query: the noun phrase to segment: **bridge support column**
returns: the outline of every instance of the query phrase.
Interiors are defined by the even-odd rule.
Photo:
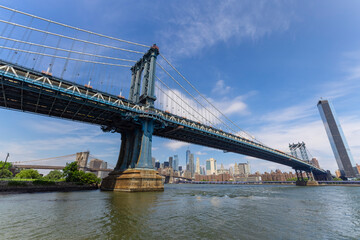
[[[300,170],[295,170],[296,172],[297,178],[296,185],[299,186],[306,186],[306,182],[303,177],[302,171]]]
[[[153,168],[152,161],[152,137],[154,129],[154,119],[146,114],[132,119],[138,126],[131,130],[121,132],[122,138],[121,148],[117,165],[113,172],[110,173],[108,177],[104,178],[101,187],[102,190],[123,191],[163,191],[164,187],[162,178],[157,171]],[[158,47],[154,44],[144,56],[131,68],[132,76],[129,97],[133,102],[144,104],[148,112],[153,109],[156,98],[154,94],[155,80],[155,72],[156,60],[159,53]],[[142,76],[143,71],[145,73],[143,79],[141,96],[139,96]]]
[[[309,172],[307,172],[308,180],[306,185],[309,186],[317,186],[320,184],[315,180],[312,170]]]
[[[312,171],[310,172],[306,172],[306,174],[308,178],[308,180],[306,180],[304,179],[302,170],[295,170],[296,172],[297,178],[296,185],[299,186],[315,186],[319,185],[317,181],[315,181]]]
[[[142,122],[142,126],[132,131],[122,132],[122,142],[118,162],[114,171],[110,173],[108,177],[104,178],[101,185],[102,190],[135,192],[140,191],[163,191],[164,187],[162,178],[152,165],[152,156],[151,152],[152,144],[153,120],[147,119]]]

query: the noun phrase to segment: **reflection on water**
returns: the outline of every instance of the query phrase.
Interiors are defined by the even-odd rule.
[[[0,239],[303,239],[307,238],[326,239],[360,239],[360,188],[335,186],[320,187],[271,186],[190,185],[166,185],[165,192],[145,193],[125,193],[92,191],[61,193],[44,193],[0,195]]]

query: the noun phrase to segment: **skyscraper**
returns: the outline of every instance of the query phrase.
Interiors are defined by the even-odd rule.
[[[197,157],[196,160],[196,172],[197,174],[201,174],[200,169],[200,164],[199,157]]]
[[[190,154],[191,153],[189,149],[186,151],[186,166],[189,162]]]
[[[213,158],[209,158],[211,159],[206,160],[206,175],[211,175],[216,174],[216,160]]]
[[[158,159],[155,163],[155,169],[161,168],[160,167],[160,163]]]
[[[354,163],[349,147],[346,140],[340,124],[338,120],[333,107],[331,103],[327,100],[320,100],[317,105],[327,133],[330,143],[332,149],[334,154],[342,177],[349,178],[357,177],[358,173],[359,174]]]
[[[191,153],[190,152],[189,159],[189,170],[191,174],[191,176],[193,176],[195,172],[194,161],[194,155]]]
[[[248,176],[251,172],[250,171],[250,166],[249,162],[245,163],[240,163],[238,164],[239,174],[244,176]]]
[[[178,171],[179,169],[179,160],[178,155],[174,155],[173,163],[173,167],[175,171]]]
[[[172,168],[173,168],[173,157],[169,157],[169,167]]]
[[[239,169],[239,167],[237,163],[235,161],[234,168],[234,173],[232,174],[237,175],[239,175],[240,174]]]
[[[155,162],[156,160],[153,156],[152,158],[152,165],[155,169]]]

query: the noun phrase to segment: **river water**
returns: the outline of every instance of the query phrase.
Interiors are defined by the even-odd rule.
[[[178,184],[180,185],[165,185],[165,191],[160,193],[129,193],[90,191],[59,193],[4,194],[0,195],[0,239],[218,239],[360,239],[360,187],[327,186],[315,187],[244,185],[198,185]]]

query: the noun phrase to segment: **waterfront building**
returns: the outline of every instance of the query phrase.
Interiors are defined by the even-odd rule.
[[[335,170],[335,176],[338,178],[342,177],[341,176],[340,170]]]
[[[297,175],[292,172],[282,172],[282,171],[278,169],[275,171],[272,170],[270,173],[266,172],[263,174],[259,175],[261,174],[258,172],[255,174],[254,175],[259,176],[260,175],[263,182],[264,181],[286,181],[289,179],[296,179]],[[307,177],[305,172],[303,172],[303,176],[304,178]],[[253,175],[249,175],[249,176],[253,176]]]
[[[217,171],[216,164],[216,160],[213,158],[209,158],[211,159],[206,160],[206,175],[211,175],[216,174],[216,169]]]
[[[216,174],[210,175],[200,175],[196,174],[195,177],[195,181],[223,181],[221,182],[226,181],[230,181],[230,175],[225,173],[224,174],[214,175]]]
[[[350,150],[343,132],[339,121],[334,110],[334,108],[331,103],[327,100],[320,100],[317,105],[327,133],[330,143],[332,149],[340,171],[341,177],[349,178],[353,178],[358,176],[358,171],[352,157]]]
[[[169,162],[167,161],[164,162],[164,167],[162,168],[166,168],[169,167]]]
[[[319,168],[320,168],[320,166],[318,160],[316,158],[312,158],[311,160],[311,164],[316,167]]]
[[[182,170],[182,166],[179,166],[178,169],[179,172],[182,172],[183,168]]]
[[[198,156],[196,159],[196,169],[195,173],[200,174],[201,174],[200,171],[200,161]]]

